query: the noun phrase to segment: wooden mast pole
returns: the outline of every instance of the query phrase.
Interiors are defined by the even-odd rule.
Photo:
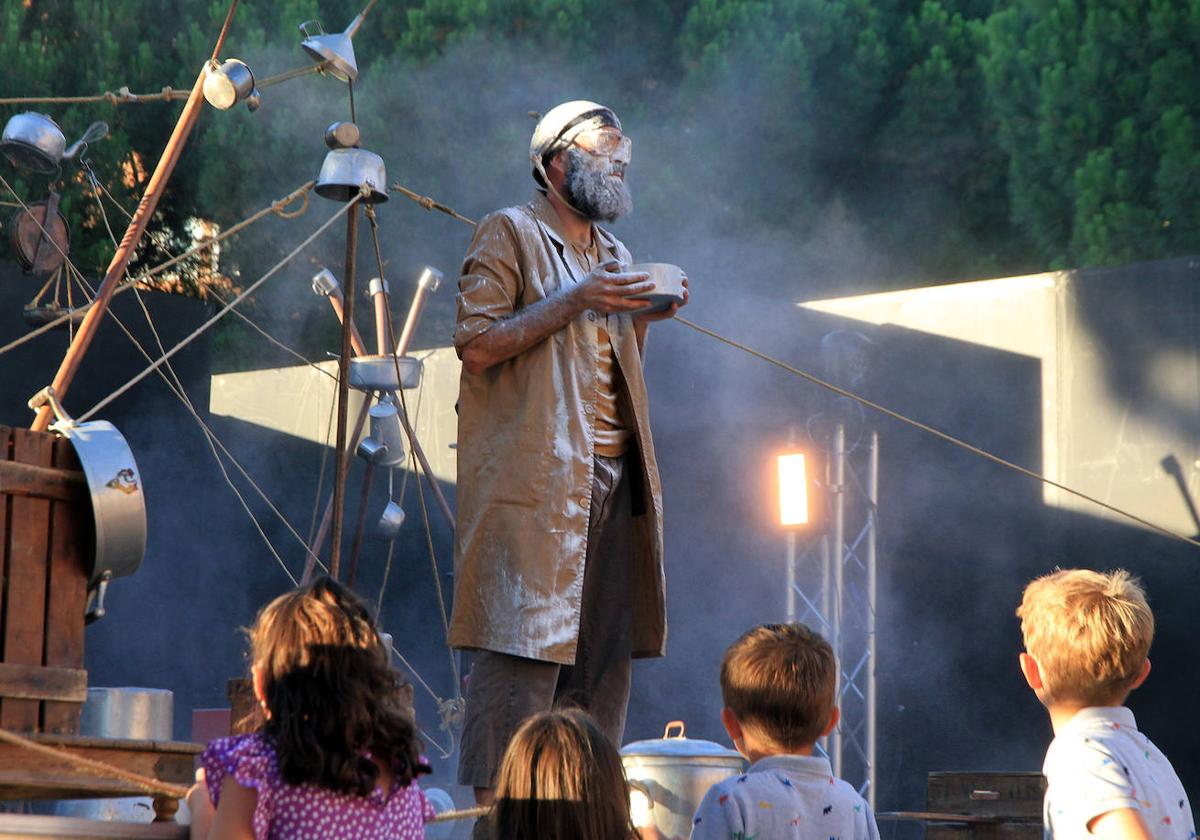
[[[61,400],[68,389],[107,310],[108,305],[157,207],[203,105],[202,91],[205,73],[202,69],[148,184],[143,196],[105,274],[94,303],[81,324],[52,382],[55,395]],[[239,0],[232,1],[212,54],[212,60],[216,60],[222,48]],[[47,404],[40,408],[31,426],[32,431],[46,431],[52,418],[52,408]]]

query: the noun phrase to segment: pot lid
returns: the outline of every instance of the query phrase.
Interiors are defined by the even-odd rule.
[[[687,757],[709,757],[743,759],[739,753],[714,742],[701,739],[692,739],[685,737],[685,724],[681,721],[671,721],[665,728],[663,739],[650,739],[633,742],[623,747],[619,753],[624,757],[640,756]]]

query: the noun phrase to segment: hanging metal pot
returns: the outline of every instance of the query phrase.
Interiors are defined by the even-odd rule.
[[[54,396],[52,388],[46,387],[28,402],[35,411],[48,402],[58,419],[50,428],[70,441],[80,461],[90,495],[94,524],[94,548],[89,569],[89,594],[88,619],[94,620],[105,615],[104,600],[108,583],[112,578],[130,575],[139,568],[144,557],[146,541],[146,513],[141,478],[132,453],[120,432],[107,421],[75,422],[63,409]]]
[[[0,150],[16,168],[43,174],[54,173],[62,160],[66,146],[65,136],[55,121],[47,115],[36,112],[24,112],[11,117],[6,124],[0,140]]]
[[[0,138],[0,150],[16,168],[43,174],[53,174],[64,159],[73,159],[86,144],[102,139],[108,132],[108,125],[103,122],[92,123],[81,138],[67,148],[64,134],[55,121],[47,115],[36,112],[24,112],[9,119]]]
[[[631,796],[635,820],[640,826],[651,822],[666,838],[689,837],[693,816],[705,794],[713,784],[744,772],[746,764],[741,755],[714,742],[685,738],[685,724],[681,721],[672,721],[666,726],[663,738],[633,742],[620,749],[622,763],[632,791]]]
[[[205,78],[202,90],[206,101],[218,110],[228,110],[239,102],[246,101],[249,110],[254,111],[259,107],[260,99],[255,83],[255,76],[247,64],[239,59],[229,59],[218,65],[215,61],[210,61],[205,68]]]
[[[361,148],[335,148],[326,153],[315,187],[317,195],[337,201],[347,202],[359,194],[360,187],[365,183],[370,191],[362,200],[370,205],[388,201],[386,169],[383,160],[379,155]]]

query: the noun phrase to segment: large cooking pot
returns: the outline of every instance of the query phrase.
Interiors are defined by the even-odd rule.
[[[139,568],[145,554],[146,536],[146,515],[141,478],[132,453],[120,432],[107,421],[75,422],[62,407],[48,386],[32,398],[28,405],[36,410],[46,403],[50,404],[58,419],[50,428],[70,441],[80,461],[90,494],[94,525],[94,546],[89,569],[87,618],[90,622],[105,615],[104,599],[109,581],[114,577],[130,575]]]
[[[620,752],[626,775],[632,789],[631,796],[635,819],[639,826],[651,824],[668,840],[690,837],[693,815],[711,785],[745,772],[746,762],[740,754],[711,741],[685,738],[685,724],[678,720],[667,724],[663,739],[637,741],[626,745]]]

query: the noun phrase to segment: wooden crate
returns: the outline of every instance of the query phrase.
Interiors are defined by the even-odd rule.
[[[90,500],[80,464],[70,442],[56,435],[0,426],[0,728],[18,732],[78,733],[81,705],[87,698],[87,676],[84,670],[84,615],[87,593],[87,563],[93,551],[94,531]]]
[[[1042,803],[1045,787],[1044,779],[1039,772],[931,772],[928,777],[927,802],[928,811],[958,813],[977,818],[991,818],[994,822],[971,823],[929,822],[925,840],[1039,840],[1042,836]]]

